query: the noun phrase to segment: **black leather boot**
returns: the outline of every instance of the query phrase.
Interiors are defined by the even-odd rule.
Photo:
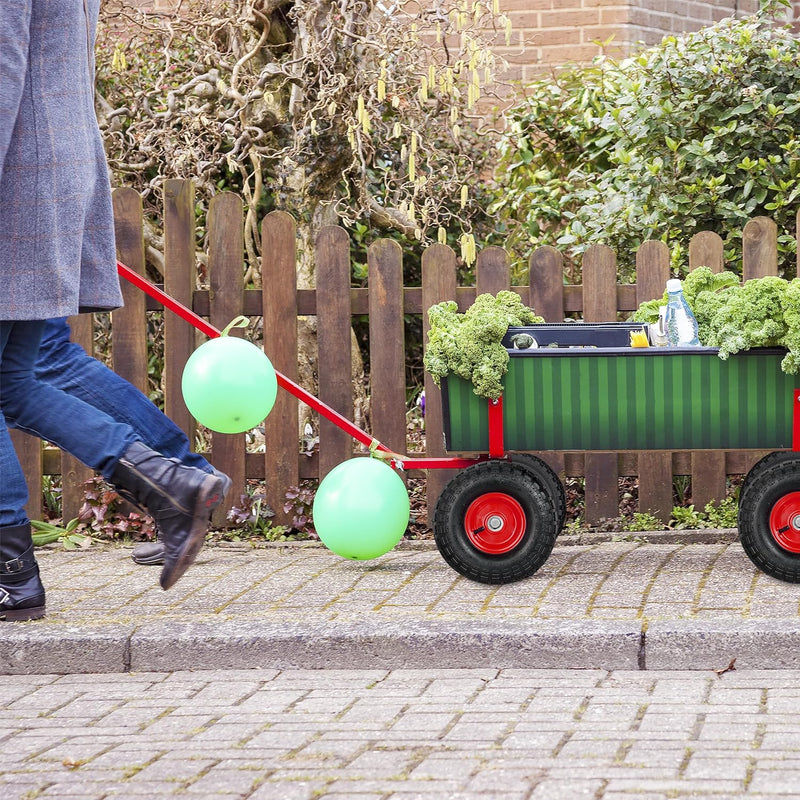
[[[131,557],[134,562],[141,565],[162,565],[165,561],[165,548],[162,535],[160,529],[156,526],[155,530],[156,536],[155,540],[138,545],[132,549]],[[231,479],[225,474],[214,468],[212,474],[220,477],[223,481],[222,494],[222,500],[226,496],[232,483]]]
[[[220,476],[209,474],[202,470],[184,465],[176,459],[165,457],[137,441],[127,449],[116,465],[110,480],[122,496],[145,509],[153,518],[163,538],[165,549],[165,561],[159,582],[164,590],[173,586],[195,559],[204,542],[211,512],[222,500],[223,481]]]
[[[18,526],[0,527],[0,620],[9,621],[24,621],[42,618],[45,614],[45,591],[40,579],[38,565],[33,553],[30,523]]]

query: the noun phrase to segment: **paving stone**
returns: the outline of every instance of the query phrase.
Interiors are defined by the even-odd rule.
[[[795,747],[798,726],[790,713],[782,714],[771,733],[767,711],[771,700],[800,700],[800,671],[766,671],[718,676],[702,672],[578,671],[480,669],[476,670],[332,671],[243,671],[228,677],[224,671],[159,674],[150,681],[124,674],[105,687],[114,692],[116,720],[124,722],[126,710],[139,720],[142,685],[170,685],[183,688],[176,698],[165,693],[148,701],[161,727],[131,724],[126,735],[108,735],[100,725],[64,726],[52,709],[55,688],[61,691],[75,721],[94,719],[104,686],[91,687],[83,675],[61,676],[35,685],[50,708],[45,718],[14,689],[31,686],[27,676],[6,676],[3,688],[19,699],[2,712],[3,736],[0,752],[0,795],[16,800],[33,791],[44,797],[197,797],[236,800],[288,798],[461,798],[465,800],[588,797],[598,800],[700,796],[717,800],[745,795],[764,800],[795,795],[800,750]],[[393,722],[375,724],[365,715],[340,711],[387,701]],[[197,714],[202,696],[219,708],[221,685],[230,684],[231,704],[218,716]],[[247,705],[255,694],[280,693],[282,701],[257,714]],[[535,702],[492,705],[492,701],[528,686]],[[299,700],[285,704],[286,687],[294,685]],[[394,691],[414,689],[398,704]],[[261,730],[242,742],[257,724]],[[437,724],[419,725],[425,717]]]

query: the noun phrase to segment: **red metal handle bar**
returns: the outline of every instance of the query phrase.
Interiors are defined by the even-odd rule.
[[[472,458],[417,458],[403,456],[394,452],[317,398],[276,370],[277,383],[283,388],[362,444],[370,448],[391,455],[390,463],[399,469],[462,468],[486,459],[486,455]],[[129,282],[146,293],[211,338],[219,337],[221,332],[193,311],[166,293],[150,281],[125,265],[118,261],[117,266],[118,274]]]

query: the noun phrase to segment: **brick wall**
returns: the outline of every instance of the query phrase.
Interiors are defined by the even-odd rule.
[[[501,11],[510,17],[514,30],[511,47],[497,46],[498,52],[506,58],[511,66],[506,78],[510,80],[529,80],[542,71],[570,63],[589,61],[605,49],[597,42],[608,42],[604,52],[617,56],[629,54],[643,43],[649,45],[657,43],[666,35],[693,31],[729,16],[743,16],[757,9],[757,0],[501,0]]]

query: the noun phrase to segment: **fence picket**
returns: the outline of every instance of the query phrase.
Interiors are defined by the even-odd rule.
[[[406,425],[405,344],[403,310],[402,248],[395,242],[380,239],[371,245],[368,252],[370,367],[370,406],[373,436],[396,452],[404,453],[406,449]]]
[[[742,237],[742,251],[743,259],[742,280],[777,275],[777,227],[773,220],[766,217],[757,217],[750,220],[744,227]],[[748,470],[766,453],[760,452],[745,453],[745,463]]]
[[[455,253],[445,245],[437,244],[425,249],[422,258],[423,341],[427,342],[428,331],[430,327],[426,310],[437,303],[456,298],[456,268]],[[443,416],[441,406],[441,394],[430,375],[426,372],[424,380],[424,387],[426,399],[425,424],[426,452],[432,457],[445,455],[443,439]],[[455,475],[455,470],[428,470],[426,484],[426,498],[429,524],[433,524],[433,513],[436,501],[447,482]]]
[[[742,239],[743,268],[741,280],[745,281],[753,278],[777,275],[777,226],[771,219],[764,217],[756,217],[747,222],[743,230]]]
[[[726,491],[726,456],[725,451],[707,450],[692,452],[691,459],[692,502],[696,509],[701,510],[709,503],[724,498]],[[721,237],[715,233],[707,231],[695,234],[690,241],[689,252],[689,264],[690,270],[700,266],[707,266],[714,274],[724,270],[724,247]]]
[[[617,317],[616,283],[617,277],[616,256],[612,249],[604,245],[595,245],[588,248],[583,257],[583,298],[584,318],[586,322],[600,322],[615,321]],[[585,521],[591,525],[619,515],[618,455],[613,453],[596,453],[586,452],[584,460],[585,486]],[[582,403],[591,403],[592,399],[588,392],[589,387],[579,387],[587,392],[583,397]]]
[[[672,452],[646,452],[638,454],[639,492],[639,511],[650,512],[663,522],[667,522],[670,518],[673,505],[672,484]],[[665,243],[658,241],[647,241],[640,246],[636,255],[637,304],[662,296],[670,273],[670,256],[669,249]]]
[[[224,192],[215,196],[210,203],[208,218],[208,267],[210,287],[210,323],[222,330],[242,312],[244,295],[244,269],[243,202],[239,196],[229,192]],[[216,466],[231,478],[232,484],[229,497],[235,502],[245,491],[245,434],[225,434],[212,432],[211,439]],[[215,511],[212,521],[215,525],[224,526],[226,522],[227,507],[220,505]],[[232,329],[228,335],[243,336],[241,329]]]
[[[124,306],[112,313],[112,354],[114,371],[141,391],[147,394],[147,368],[148,358],[146,337],[142,336],[142,330],[146,330],[146,296],[126,281],[121,281]],[[117,253],[122,262],[139,274],[145,275],[145,254],[143,234],[142,203],[139,193],[130,188],[114,190],[113,199]]]
[[[43,505],[42,500],[42,481],[43,461],[42,444],[41,439],[15,429],[9,429],[10,436],[25,477],[28,489],[28,501],[25,509],[29,519],[38,520],[42,518]]]
[[[316,245],[317,321],[319,391],[321,400],[350,420],[353,420],[352,363],[350,284],[350,246],[348,234],[338,226],[326,226],[318,235]],[[324,418],[320,423],[320,442],[319,475],[321,480],[332,469],[353,455],[353,443],[350,437]]]
[[[274,367],[292,382],[298,382],[298,342],[296,256],[296,231],[294,219],[286,212],[274,211],[267,215],[262,224],[262,304],[264,324],[264,348]],[[300,485],[298,455],[299,401],[287,392],[279,390],[273,410],[265,421],[265,451],[264,458],[265,490],[267,501],[274,511],[276,524],[291,524],[291,516],[283,511],[286,489]]]
[[[510,276],[508,255],[501,247],[491,246],[482,250],[478,255],[476,263],[476,294],[490,293],[494,295],[510,288]]]
[[[83,484],[94,476],[93,470],[87,467],[66,452],[62,452],[61,457],[62,491],[62,515],[66,523],[77,516],[84,500],[85,488]],[[86,314],[69,317],[69,322],[71,330],[71,340],[79,344],[91,355],[93,354],[93,316]]]
[[[560,323],[564,321],[565,315],[563,270],[563,258],[557,250],[549,246],[544,246],[536,249],[530,256],[528,266],[528,295],[527,304],[547,322]],[[548,463],[563,481],[566,477],[564,453],[548,452],[537,452],[536,455]],[[523,293],[523,302],[527,301]]]
[[[529,259],[529,279],[530,295],[529,304],[546,322],[559,323],[563,321],[565,312],[564,299],[563,259],[560,253],[552,247],[544,246],[536,249]]]
[[[717,273],[724,270],[724,250],[723,243],[718,234],[710,231],[703,231],[694,235],[690,241],[689,248],[689,266],[690,270],[700,266],[707,266],[712,272]]]
[[[195,222],[194,191],[191,181],[169,179],[164,184],[164,225],[165,263],[169,265],[164,276],[164,290],[175,299],[191,308],[196,279],[195,254]],[[184,402],[181,391],[181,377],[186,363],[195,348],[195,330],[174,314],[164,313],[164,396],[165,412],[189,437],[190,442],[194,441],[195,423]]]

